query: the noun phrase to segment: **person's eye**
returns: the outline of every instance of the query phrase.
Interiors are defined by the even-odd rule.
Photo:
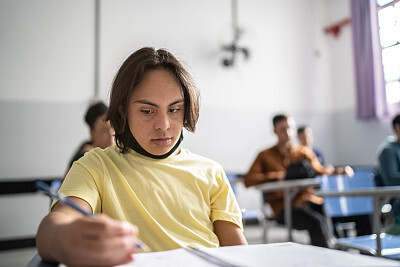
[[[177,113],[180,109],[181,108],[171,108],[170,107],[169,112],[173,113]]]
[[[149,115],[153,113],[153,111],[151,110],[145,109],[143,109],[140,111],[146,115]]]

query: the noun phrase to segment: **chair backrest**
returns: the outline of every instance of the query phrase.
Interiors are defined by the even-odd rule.
[[[256,189],[251,187],[247,189],[244,185],[244,182],[243,175],[234,173],[226,173],[226,174],[231,185],[233,191],[241,208],[252,210],[261,210],[262,208],[262,204],[260,191]]]
[[[231,185],[231,187],[236,196],[237,192],[237,184],[240,182],[242,182],[243,178],[241,175],[233,173],[226,173],[228,179]]]
[[[373,201],[372,197],[329,197],[325,198],[324,205],[325,212],[327,216],[332,217],[354,216],[356,215],[369,214],[373,213]],[[321,176],[321,190],[341,190],[361,188],[371,188],[375,187],[374,176],[374,170],[371,168],[367,168],[363,169],[356,169],[353,177],[341,175]]]
[[[248,192],[256,189],[248,188],[250,189],[244,188],[243,179],[243,175],[231,173],[226,173],[227,177],[230,182],[233,191],[237,199],[239,205],[242,211],[243,222],[245,225],[252,224],[264,224],[265,217],[262,211],[262,206],[260,205],[261,201],[253,198],[259,196],[259,192],[256,191],[257,194],[252,194],[255,192]],[[242,195],[248,193],[246,197]],[[253,199],[248,200],[249,197],[252,197]]]

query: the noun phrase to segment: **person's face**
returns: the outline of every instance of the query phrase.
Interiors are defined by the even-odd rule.
[[[299,142],[304,146],[312,146],[313,140],[313,133],[311,128],[305,128],[303,132],[301,132],[298,136]]]
[[[105,115],[103,115],[96,119],[93,129],[91,131],[91,137],[93,144],[94,147],[99,147],[103,149],[104,149],[110,146],[115,145],[115,132],[111,125],[109,121],[105,122],[104,119],[105,119]]]
[[[287,120],[283,120],[276,123],[274,129],[274,133],[277,135],[278,139],[278,143],[281,144],[291,143],[291,141],[293,137],[295,129],[294,122],[292,118],[288,118]]]
[[[127,117],[130,131],[142,148],[151,154],[156,155],[162,155],[168,153],[174,146],[180,137],[184,118],[184,98],[181,86],[174,75],[169,71],[164,69],[158,70],[151,70],[146,73],[141,81],[132,92],[129,103]],[[180,151],[176,149],[175,154]]]
[[[400,124],[395,124],[394,126],[394,130],[397,136],[400,136]]]

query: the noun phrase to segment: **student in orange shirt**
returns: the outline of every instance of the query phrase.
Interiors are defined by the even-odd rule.
[[[330,168],[328,169],[321,165],[312,150],[304,146],[295,147],[292,143],[295,133],[295,124],[294,119],[283,114],[274,116],[273,121],[274,132],[278,139],[278,143],[274,146],[260,152],[244,178],[245,184],[247,187],[267,182],[285,179],[287,172],[287,168],[291,163],[300,162],[304,160],[309,162],[316,174],[334,174],[332,173],[353,175],[353,171],[351,167],[347,166],[342,168]],[[330,234],[326,226],[325,219],[322,213],[322,207],[323,199],[313,194],[313,188],[309,188],[299,192],[293,199],[292,214],[292,223],[294,228],[302,230],[308,230],[312,245],[324,247],[330,247],[329,242]],[[284,202],[283,191],[266,193],[264,201],[268,202],[273,210],[277,221],[284,224]]]

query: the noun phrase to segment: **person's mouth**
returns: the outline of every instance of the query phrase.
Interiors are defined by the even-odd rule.
[[[170,144],[171,144],[172,140],[172,138],[155,138],[157,139],[152,139],[151,141],[156,144],[160,146],[166,146]]]

